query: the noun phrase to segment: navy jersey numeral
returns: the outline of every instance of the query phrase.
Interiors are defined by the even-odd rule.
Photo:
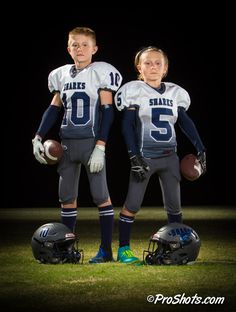
[[[122,103],[121,96],[121,92],[118,92],[116,98],[117,96],[117,100],[116,103],[117,107],[120,107]]]
[[[71,108],[70,121],[76,126],[80,126],[84,125],[88,123],[90,119],[90,99],[88,95],[84,92],[79,91],[81,92],[74,92],[72,96],[71,97]],[[66,113],[63,119],[62,125],[67,125],[67,121],[69,117],[68,114],[68,106],[66,98],[66,94],[63,94],[63,98],[62,99],[65,109]]]
[[[114,85],[118,87],[119,85],[120,75],[117,73],[110,72],[111,84],[111,86],[115,86]]]
[[[172,135],[172,129],[168,120],[168,116],[173,116],[173,113],[171,109],[165,108],[152,108],[152,124],[158,129],[154,130],[151,130],[151,136],[154,140],[159,141],[168,141],[171,139]],[[165,117],[165,116],[167,116],[166,120]]]

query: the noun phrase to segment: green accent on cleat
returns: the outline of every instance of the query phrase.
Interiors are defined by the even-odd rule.
[[[140,259],[135,256],[133,252],[130,248],[130,246],[126,245],[127,246],[120,247],[118,248],[118,252],[117,261],[121,262],[122,263],[130,264],[140,262]]]

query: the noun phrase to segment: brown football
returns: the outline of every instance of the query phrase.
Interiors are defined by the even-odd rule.
[[[63,150],[62,146],[58,141],[50,139],[48,139],[43,143],[44,149],[44,157],[47,163],[47,164],[52,165],[57,164],[60,160],[63,154]]]
[[[181,159],[180,164],[180,169],[182,176],[188,180],[193,181],[199,178],[202,172],[200,163],[199,162],[196,155],[192,154],[187,154]]]

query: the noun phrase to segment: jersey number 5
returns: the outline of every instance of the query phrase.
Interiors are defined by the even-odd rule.
[[[168,120],[169,120],[170,116],[173,116],[173,113],[171,109],[165,108],[152,108],[152,123],[157,129],[155,130],[151,130],[151,137],[156,141],[162,141],[166,142],[170,140],[172,137],[172,130],[171,125]]]

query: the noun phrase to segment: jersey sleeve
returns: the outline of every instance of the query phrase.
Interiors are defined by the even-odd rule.
[[[177,106],[179,107],[183,107],[185,111],[187,111],[190,105],[190,97],[187,91],[184,89],[180,87],[179,87],[177,91],[176,99],[177,101]]]
[[[62,91],[64,85],[64,81],[63,77],[65,77],[69,72],[73,64],[68,64],[57,68],[50,72],[48,78],[48,86],[49,90],[51,93],[60,92]]]
[[[112,65],[108,63],[104,62],[97,62],[93,63],[94,72],[95,72],[99,81],[100,87],[100,89],[105,90],[109,90],[113,92],[116,92],[119,88],[122,82],[122,76],[118,70]]]
[[[138,102],[137,100],[139,96],[138,92],[139,88],[140,87],[136,86],[135,82],[128,82],[121,87],[115,95],[114,99],[115,103],[116,106],[119,111],[121,111],[128,108],[137,106]]]
[[[54,70],[49,73],[48,80],[48,85],[49,91],[52,93],[56,93],[54,92],[60,91],[59,79],[58,74],[58,69],[56,69]]]

